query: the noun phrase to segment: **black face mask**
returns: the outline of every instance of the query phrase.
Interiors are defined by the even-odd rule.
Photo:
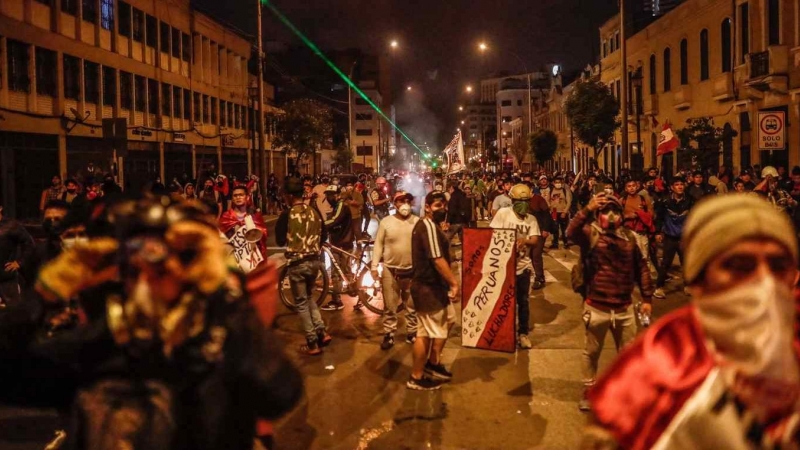
[[[52,219],[45,219],[42,223],[42,229],[51,237],[57,235],[56,230],[60,224],[60,221]]]
[[[433,211],[432,214],[432,218],[433,222],[437,224],[437,225],[440,224],[446,220],[447,216],[447,211],[443,209],[439,209],[441,210]]]

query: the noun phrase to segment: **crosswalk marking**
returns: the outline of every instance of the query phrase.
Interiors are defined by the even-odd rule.
[[[556,256],[555,253],[556,252],[552,252],[548,255],[552,258],[567,269],[570,272],[575,265],[575,262],[571,261],[567,261],[567,260]]]
[[[558,279],[548,271],[546,269],[545,272],[545,282],[548,283],[557,283],[558,281]]]

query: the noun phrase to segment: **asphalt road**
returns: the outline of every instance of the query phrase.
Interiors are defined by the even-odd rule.
[[[295,409],[275,424],[277,449],[550,449],[576,449],[585,417],[576,406],[581,394],[580,360],[583,344],[580,298],[570,288],[569,271],[577,259],[577,250],[550,250],[545,259],[548,281],[546,287],[531,294],[532,349],[510,354],[460,348],[460,324],[454,329],[443,354],[443,361],[454,373],[453,381],[438,391],[428,392],[409,391],[405,387],[411,364],[410,346],[404,343],[405,321],[401,320],[395,348],[383,352],[379,346],[383,336],[380,318],[368,311],[353,311],[354,298],[345,297],[346,310],[322,313],[334,340],[321,357],[305,357],[296,350],[304,341],[299,319],[287,310],[281,310],[276,322],[278,336],[285,341],[287,351],[302,370],[306,383],[306,396]],[[54,411],[0,407],[0,450],[41,450],[58,424]],[[654,311],[657,318],[687,302],[680,285],[672,282],[667,285],[667,300],[655,300]],[[613,342],[609,335],[600,367],[605,368],[615,355]]]

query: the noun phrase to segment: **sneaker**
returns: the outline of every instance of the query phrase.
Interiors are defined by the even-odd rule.
[[[583,394],[581,397],[581,401],[578,402],[578,409],[585,412],[587,411],[591,411],[592,409],[592,405],[589,401],[589,392],[588,388],[583,390]]]
[[[391,333],[387,333],[384,337],[383,341],[381,344],[380,348],[383,350],[387,350],[391,349],[394,345],[394,338],[392,334]]]
[[[405,341],[407,344],[412,345],[416,342],[417,336],[416,332],[412,333],[408,333],[406,338]]]
[[[339,301],[334,300],[320,307],[320,310],[327,311],[336,311],[344,309],[344,304],[343,304],[340,299]]]
[[[534,290],[538,290],[544,288],[545,284],[546,283],[537,280],[537,281],[534,282],[533,287]]]
[[[428,378],[417,379],[410,377],[406,384],[407,388],[412,390],[427,391],[440,389],[442,383],[438,381],[432,380]]]
[[[322,350],[319,346],[317,340],[308,340],[306,345],[302,345],[300,348],[300,352],[310,356],[314,356],[322,354]]]
[[[666,297],[663,288],[657,288],[652,296],[659,299],[665,299]]]
[[[431,378],[438,379],[444,381],[448,381],[452,379],[452,373],[447,370],[444,365],[440,363],[435,365],[427,361],[424,370],[426,375],[430,376]]]
[[[518,345],[520,349],[530,349],[532,348],[532,344],[527,334],[520,334],[518,337]]]
[[[332,340],[332,336],[325,331],[318,331],[317,334],[317,342],[320,348],[321,347],[326,347],[330,344]]]

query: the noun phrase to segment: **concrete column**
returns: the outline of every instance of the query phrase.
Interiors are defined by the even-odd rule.
[[[63,180],[67,175],[67,154],[66,135],[61,132],[58,136],[58,154],[59,168],[59,172]]]

